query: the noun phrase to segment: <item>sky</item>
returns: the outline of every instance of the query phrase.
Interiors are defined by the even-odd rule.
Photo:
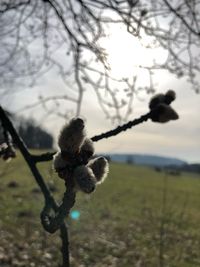
[[[115,137],[95,143],[96,153],[133,153],[168,156],[178,158],[192,162],[200,162],[200,125],[199,121],[200,107],[200,95],[196,94],[191,88],[187,87],[185,81],[177,81],[172,79],[166,80],[162,85],[161,83],[159,92],[165,92],[169,89],[174,89],[178,98],[172,103],[172,105],[179,115],[179,119],[175,121],[171,121],[165,124],[154,123],[150,121],[146,122]],[[85,119],[87,132],[88,136],[91,137],[95,135],[109,130],[115,127],[105,116],[98,103],[94,92],[89,89],[84,96],[82,108],[81,117]],[[43,108],[27,110],[21,114],[27,117],[34,117],[37,121],[57,138],[61,127],[65,123],[64,119],[56,117],[46,117]],[[21,93],[17,93],[12,99],[7,102],[8,108],[14,111],[17,110],[25,104],[24,100],[26,99],[26,103],[34,103],[37,99],[37,91],[41,92],[38,87],[38,90],[32,91],[33,89],[22,91]],[[133,103],[133,114],[128,118],[131,120],[140,116],[148,112],[148,104],[151,96],[147,95],[142,102],[136,98]],[[44,85],[43,90],[47,90]]]
[[[173,157],[185,160],[189,162],[200,162],[200,125],[199,121],[200,107],[200,95],[195,93],[185,79],[177,79],[171,75],[164,73],[160,73],[155,78],[159,85],[159,92],[165,92],[170,89],[175,90],[177,97],[176,101],[172,103],[180,118],[176,121],[171,121],[165,124],[160,124],[149,121],[109,139],[101,141],[95,144],[96,153],[134,153],[166,156]],[[112,69],[115,75],[129,75],[134,71],[131,62],[144,63],[148,64],[151,59],[138,45],[135,41],[130,41],[126,35],[116,36],[120,34],[114,32],[112,38],[105,44],[110,54],[110,61]],[[8,96],[4,98],[3,106],[14,112],[28,104],[35,103],[38,98],[38,94],[48,95],[61,94],[68,90],[60,80],[58,76],[57,72],[51,72],[41,79],[34,88],[20,90],[16,93]],[[82,107],[81,115],[86,121],[87,132],[89,137],[109,130],[115,127],[109,120],[107,120],[97,101],[95,93],[89,87],[84,96]],[[60,129],[64,123],[63,119],[54,116],[46,117],[42,108],[27,110],[20,114],[27,117],[31,116],[37,120],[37,121],[57,138]],[[140,116],[148,112],[148,105],[151,95],[143,94],[143,101],[135,98],[133,104],[133,112],[129,118],[131,120]],[[165,54],[162,50],[157,50],[153,53],[161,60],[165,58]],[[62,109],[66,108],[65,103]],[[130,47],[135,47],[131,51]]]
[[[192,162],[200,162],[200,125],[199,121],[200,107],[200,96],[195,94],[191,89],[183,88],[176,89],[177,99],[172,105],[179,114],[179,120],[169,122],[165,124],[154,123],[150,121],[146,122],[115,137],[113,137],[108,140],[103,140],[95,145],[98,152],[117,153],[134,153],[147,154],[160,155],[180,158]],[[112,128],[112,125],[107,121],[105,119],[100,108],[95,105],[95,102],[88,100],[86,100],[85,109],[82,109],[88,122],[88,131],[91,136],[108,130]],[[134,105],[134,111],[130,119],[136,118],[148,112],[148,105],[150,97],[146,97],[144,101],[135,100]],[[168,89],[173,87],[169,85],[163,92],[164,92]]]

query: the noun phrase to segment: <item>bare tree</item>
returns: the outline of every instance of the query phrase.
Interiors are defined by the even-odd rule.
[[[0,75],[1,95],[9,93],[14,90],[18,90],[25,83],[33,86],[41,76],[53,69],[57,71],[67,88],[66,93],[46,97],[42,94],[37,102],[25,108],[30,108],[42,104],[49,111],[48,104],[53,102],[57,106],[63,101],[74,104],[76,108],[76,115],[80,113],[84,90],[94,90],[100,105],[107,117],[118,121],[123,117],[127,118],[130,113],[134,96],[139,90],[144,90],[150,93],[155,91],[154,74],[159,70],[166,70],[179,78],[186,77],[196,92],[200,89],[197,74],[200,68],[199,64],[200,56],[199,52],[200,42],[200,1],[194,0],[169,1],[165,0],[152,1],[142,0],[73,0],[5,0],[0,2]],[[106,51],[103,47],[101,41],[107,34],[111,24],[122,25],[149,50],[161,46],[167,53],[166,59],[163,63],[154,62],[150,65],[136,66],[145,70],[149,77],[146,86],[141,87],[137,81],[137,76],[129,77],[112,77]],[[67,115],[59,112],[58,115]],[[147,36],[149,41],[144,41]],[[10,87],[13,82],[14,87]]]

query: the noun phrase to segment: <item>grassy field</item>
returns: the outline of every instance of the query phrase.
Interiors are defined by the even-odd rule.
[[[200,176],[183,173],[179,176],[171,176],[163,172],[157,172],[150,168],[112,163],[110,167],[110,172],[106,181],[92,195],[86,195],[79,193],[73,210],[77,210],[81,213],[79,220],[68,219],[70,234],[70,246],[72,267],[165,267],[185,267],[200,266]],[[43,206],[43,197],[21,156],[19,154],[17,158],[8,163],[0,162],[0,267],[20,266],[41,267],[46,266],[57,267],[60,260],[60,241],[57,233],[52,235],[45,233],[40,224],[40,212]],[[51,163],[41,163],[39,167],[47,182],[55,192],[53,193],[59,202],[64,191],[63,183],[52,170]]]

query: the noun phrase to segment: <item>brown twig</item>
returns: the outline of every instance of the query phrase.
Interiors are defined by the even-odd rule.
[[[36,160],[35,162],[34,158],[29,152],[26,146],[21,138],[20,138],[13,125],[6,114],[1,106],[0,107],[0,120],[1,118],[3,128],[7,130],[11,136],[14,142],[17,146],[22,154],[34,177],[41,190],[43,194],[45,199],[45,203],[48,203],[55,212],[57,211],[59,207],[55,200],[54,199],[45,183],[43,178],[40,173],[36,165]],[[60,230],[60,234],[62,241],[62,250],[61,248],[63,259],[63,267],[69,267],[70,265],[69,260],[68,235],[66,223],[62,222],[63,223],[59,226]]]
[[[63,200],[60,206],[56,203],[53,197],[47,187],[42,176],[36,166],[37,162],[47,161],[52,159],[55,153],[48,153],[37,156],[34,156],[30,154],[26,146],[16,131],[12,123],[7,116],[3,109],[0,106],[0,117],[4,130],[10,134],[14,142],[18,147],[29,167],[44,196],[45,202],[44,208],[41,213],[41,222],[45,230],[50,233],[53,233],[60,229],[60,234],[62,241],[62,249],[61,249],[63,257],[63,267],[70,267],[69,258],[69,245],[67,229],[64,221],[66,217],[69,213],[75,202],[76,194],[74,190],[74,185],[72,180],[70,178],[66,186],[66,191],[64,195]],[[112,137],[116,135],[150,119],[159,122],[163,122],[157,119],[159,118],[158,114],[163,111],[159,107],[155,107],[146,114],[138,118],[114,129],[101,134],[95,136],[90,139],[94,142],[96,142],[103,139]],[[53,208],[54,214],[53,218],[50,214]],[[174,99],[173,99],[167,104],[169,105]],[[163,95],[164,99],[167,95]],[[158,94],[157,99],[158,101],[159,96]],[[152,101],[156,99],[154,98]],[[166,107],[170,108],[169,106]]]

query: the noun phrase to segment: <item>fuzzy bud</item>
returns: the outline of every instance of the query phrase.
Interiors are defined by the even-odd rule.
[[[150,110],[154,109],[155,108],[160,104],[165,102],[165,95],[163,94],[156,94],[155,96],[151,98],[149,105]]]
[[[97,180],[98,185],[99,184],[103,182],[107,176],[109,168],[108,161],[103,157],[97,157],[99,158],[94,158],[96,159],[90,161],[88,165],[92,170]]]
[[[155,109],[151,117],[152,121],[161,123],[165,123],[171,120],[177,120],[179,117],[175,110],[171,108],[172,107],[166,104],[159,104]]]
[[[158,94],[153,97],[150,101],[149,106],[150,110],[154,109],[155,108],[160,104],[165,104],[169,105],[175,100],[176,96],[175,92],[172,90],[168,90],[166,94]]]
[[[63,179],[66,179],[68,174],[67,167],[67,163],[62,157],[61,152],[58,152],[54,155],[53,160],[53,166],[56,172],[57,172],[59,177]]]
[[[145,16],[148,12],[148,10],[146,9],[142,9],[140,13],[141,17]]]
[[[80,152],[81,156],[86,163],[90,157],[91,158],[93,156],[94,152],[94,146],[92,140],[88,138],[87,137],[84,141],[83,145],[81,146],[81,150]]]
[[[171,101],[172,102],[176,99],[176,95],[174,91],[172,90],[168,90],[166,94],[165,95],[165,104],[169,105],[170,103],[171,105]]]
[[[75,184],[77,188],[78,189],[86,193],[90,193],[94,191],[96,187],[96,182],[97,182],[93,172],[92,169],[91,169],[84,165],[79,165],[74,171],[73,176]]]
[[[86,136],[84,128],[84,122],[82,119],[78,118],[74,119],[73,118],[70,122],[63,127],[60,133],[58,141],[58,144],[61,150],[61,151],[65,151],[69,153],[70,154],[75,154],[79,152],[80,150],[80,148]]]
[[[0,145],[0,157],[2,157],[2,159],[6,161],[10,161],[11,159],[16,157],[16,152],[13,146],[11,145],[8,146],[8,145],[4,143]]]

